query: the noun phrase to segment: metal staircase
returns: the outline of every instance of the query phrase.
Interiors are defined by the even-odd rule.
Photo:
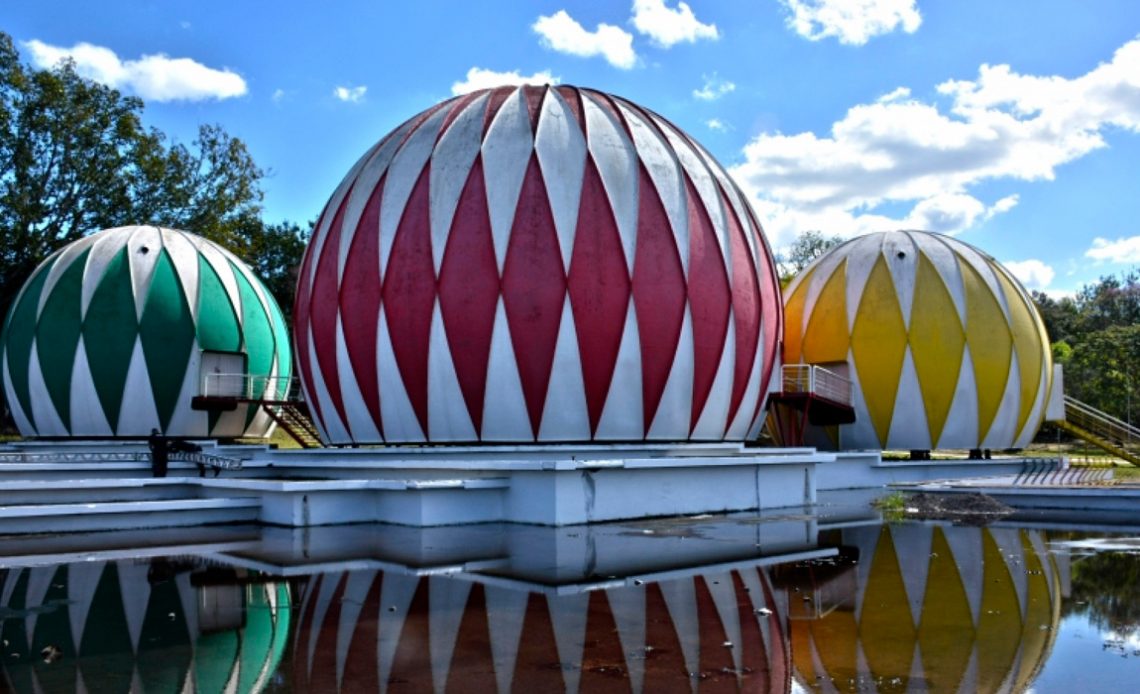
[[[318,430],[312,421],[309,408],[303,398],[296,378],[253,376],[242,373],[211,373],[205,377],[201,394],[192,398],[192,408],[200,410],[232,410],[239,405],[256,404],[303,448],[314,448],[323,446]]]
[[[291,401],[267,401],[263,403],[263,407],[270,417],[303,448],[316,448],[323,446],[317,430],[311,419],[307,404],[303,401]]]
[[[1064,396],[1065,419],[1052,423],[1074,436],[1086,441],[1116,457],[1140,467],[1140,429],[1069,396]]]

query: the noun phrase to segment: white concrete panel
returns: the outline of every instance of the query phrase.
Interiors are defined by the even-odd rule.
[[[198,317],[199,269],[199,257],[196,247],[189,241],[184,232],[172,230],[164,230],[162,237],[164,246],[173,265],[193,320],[196,324]]]
[[[528,602],[531,594],[523,591],[484,585],[486,599],[489,636],[498,692],[511,692],[514,673],[520,644],[522,628]]]
[[[691,422],[693,398],[694,355],[691,314],[690,306],[686,301],[680,335],[673,361],[658,407],[646,438],[653,440],[688,440]]]
[[[917,249],[908,232],[896,232],[884,234],[882,250],[892,279],[901,310],[905,326],[909,330],[913,305],[918,255]]]
[[[761,380],[763,364],[763,323],[758,321],[759,331],[755,355],[747,377],[745,389],[740,403],[726,434],[727,439],[742,439],[747,435],[753,423],[758,398],[761,396]]]
[[[992,265],[993,260],[975,249],[964,244],[951,242],[953,248],[958,255],[977,271],[999,304],[1006,322],[1010,323],[1010,313],[1005,294],[1000,285]]]
[[[932,448],[929,425],[926,417],[924,401],[909,344],[904,353],[903,362],[891,420],[886,448],[917,449],[927,450]]]
[[[425,437],[406,390],[393,352],[391,336],[384,311],[381,309],[377,348],[377,368],[380,385],[380,400],[382,423],[386,442],[398,442],[423,441]]]
[[[848,374],[852,388],[852,405],[855,412],[855,422],[849,425],[840,426],[840,448],[853,450],[862,449],[877,449],[881,448],[877,433],[874,428],[866,402],[857,368],[850,368]],[[847,361],[850,365],[854,363],[853,353],[849,349]]]
[[[107,266],[116,254],[122,250],[122,245],[118,239],[127,232],[121,229],[114,229],[93,236],[94,241],[88,254],[81,294],[81,317],[85,318],[91,300],[102,279]]]
[[[305,656],[304,664],[306,674],[311,675],[311,671],[316,647],[320,632],[324,625],[326,615],[331,605],[333,596],[337,587],[343,579],[345,572],[331,572],[320,575],[320,584],[312,614],[313,618],[310,628],[308,647],[308,652]]]
[[[1045,421],[1053,422],[1064,421],[1065,417],[1064,392],[1064,383],[1063,366],[1058,363],[1052,365],[1053,373],[1050,387],[1049,398],[1045,415]],[[11,403],[11,395],[9,395],[9,400]]]
[[[1020,408],[1020,374],[1017,354],[1015,350],[1011,350],[1011,362],[1005,389],[992,424],[984,436],[981,448],[1002,449],[1012,446],[1016,426]]]
[[[49,269],[40,294],[37,312],[37,316],[41,313],[46,301],[53,291],[61,277],[74,263],[81,254],[90,247],[95,240],[95,236],[86,236],[65,246],[54,256],[55,260]]]
[[[589,597],[589,593],[571,595],[547,595],[547,601],[560,662],[564,664],[562,670],[567,692],[578,692],[579,688]]]
[[[681,166],[675,154],[652,124],[619,100],[617,104],[627,123],[638,155],[652,182],[666,214],[678,249],[684,275],[689,276],[689,238],[687,198]]]
[[[137,317],[141,321],[146,304],[150,286],[160,253],[162,247],[161,236],[157,227],[139,226],[131,233],[126,245],[131,275],[131,279]]]
[[[477,439],[477,434],[460,387],[437,298],[433,306],[430,343],[428,350],[428,419],[429,438],[433,441],[472,441]]]
[[[390,256],[391,247],[409,198],[427,163],[434,147],[439,130],[446,115],[447,109],[440,108],[415,129],[395,154],[387,171],[387,177],[381,196],[381,205],[379,214],[380,236],[380,255],[385,264],[382,268],[382,276],[386,271],[386,263]]]
[[[970,608],[975,629],[980,622],[982,598],[985,589],[984,580],[984,557],[982,541],[982,529],[963,526],[958,526],[944,530],[944,535],[953,554],[951,560],[957,568]]]
[[[151,590],[147,576],[150,565],[125,561],[120,561],[116,562],[123,609],[133,650],[137,653],[139,649],[141,634]]]
[[[28,379],[29,399],[35,424],[34,428],[38,436],[68,436],[68,431],[57,411],[54,403],[49,394],[38,355],[38,337],[32,341],[32,347],[29,357]]]
[[[335,648],[336,681],[338,688],[343,687],[343,676],[349,650],[368,592],[375,580],[379,580],[378,572],[366,570],[354,570],[346,573],[345,587],[340,603],[340,612],[336,635]],[[378,619],[379,615],[364,615],[365,621],[374,618]]]
[[[873,561],[878,543],[883,534],[890,531],[885,527],[877,525],[845,529],[842,532],[844,543],[852,545],[858,548],[860,558],[866,557],[867,561],[860,561],[855,565],[856,581],[855,610],[855,623],[861,623],[861,616],[864,605],[864,599]],[[872,605],[870,609],[875,609],[876,605]]]
[[[977,448],[979,444],[977,390],[971,353],[968,346],[965,346],[957,384],[945,424],[936,448]]]
[[[534,436],[529,424],[529,416],[518,370],[502,297],[498,301],[493,329],[481,435],[482,441],[532,441]]]
[[[928,259],[937,271],[948,291],[954,304],[964,330],[966,324],[967,309],[964,282],[956,256],[940,234],[912,234],[911,239]]]
[[[344,334],[341,314],[338,311],[335,327],[337,370],[337,376],[349,434],[354,441],[378,441],[382,440],[378,429],[364,400],[349,354]]]
[[[637,167],[637,153],[618,120],[596,100],[599,98],[583,90],[582,95],[583,116],[587,126],[587,147],[597,168],[612,209],[621,240],[628,271],[632,277],[635,254],[639,205],[638,196],[639,177]]]
[[[321,413],[320,420],[329,442],[346,443],[350,441],[348,432],[335,407],[326,385],[320,366],[311,332],[308,336],[311,371],[312,375],[311,380],[316,402]]]
[[[560,248],[564,270],[568,275],[578,218],[581,192],[586,159],[586,140],[573,113],[561,95],[552,89],[547,91],[542,103],[535,135],[534,149],[542,171]]]
[[[203,437],[207,436],[208,416],[206,412],[193,410],[191,406],[193,397],[198,394],[199,386],[201,352],[196,339],[192,344],[178,398],[167,427],[167,431],[178,435]],[[73,380],[73,393],[75,388]]]
[[[3,350],[3,375],[6,400],[12,416],[20,432],[34,433],[35,429],[32,423],[30,414],[26,414],[23,409],[12,385],[12,379],[8,362],[8,354],[7,350]]]
[[[459,198],[467,181],[476,157],[480,152],[484,116],[488,94],[484,93],[475,99],[454,119],[440,138],[431,156],[429,180],[430,218],[433,262],[435,271],[438,277],[444,252]]]
[[[727,428],[728,408],[730,403],[733,374],[735,363],[735,322],[729,320],[719,365],[710,392],[692,434],[693,440],[717,440],[722,439]]]
[[[853,330],[856,315],[870,274],[882,253],[882,235],[873,234],[854,239],[843,246],[843,252],[848,256],[847,275],[847,287],[846,302],[848,331]]]
[[[240,307],[240,294],[233,269],[226,256],[221,252],[220,248],[198,237],[191,239],[195,244],[199,252],[213,270],[221,282],[231,302],[237,322],[242,325],[244,317]]]
[[[337,278],[338,286],[341,282],[348,254],[358,229],[359,223],[365,207],[374,196],[382,194],[376,188],[380,179],[387,170],[404,139],[404,135],[411,126],[411,122],[407,122],[369,151],[361,161],[362,165],[355,174],[351,173],[344,179],[352,184],[352,189],[343,193],[349,197],[344,204],[344,213],[339,237]],[[379,227],[360,231],[371,234],[379,234]],[[331,230],[331,219],[335,216],[336,208],[330,208],[329,226]],[[378,252],[377,267],[382,268],[381,257]]]
[[[67,593],[69,604],[68,612],[73,642],[74,652],[78,654],[83,638],[83,634],[98,582],[106,565],[104,562],[90,561],[70,564],[68,570]],[[4,604],[9,604],[9,597],[4,595]]]
[[[35,625],[40,612],[34,609],[37,606],[42,606],[48,590],[59,567],[54,565],[25,568],[28,577],[25,606],[29,608],[28,613],[24,618],[24,625],[28,642],[34,644]]]
[[[153,392],[140,339],[136,338],[126,378],[116,431],[117,436],[142,436],[149,435],[153,429],[162,429],[153,396]]]
[[[70,381],[70,412],[71,434],[77,436],[112,436],[113,432],[108,422],[94,385],[86,353],[84,339],[81,334],[76,350],[76,355]],[[18,407],[18,401],[9,399],[9,405]]]
[[[1008,571],[1017,595],[1020,608],[1020,616],[1023,623],[1026,617],[1028,604],[1028,576],[1026,572],[1026,564],[1019,530],[1015,528],[991,528],[987,530],[993,538],[1001,554],[1004,564],[1004,568]]]
[[[716,574],[704,574],[702,577],[709,591],[725,634],[732,645],[731,650],[735,670],[740,671],[742,666],[741,659],[742,650],[741,627],[739,619],[739,611],[731,574],[727,572]],[[717,644],[701,644],[706,648],[715,648]]]
[[[600,440],[641,440],[645,434],[643,407],[642,367],[639,335],[632,296],[627,306],[627,315],[610,386],[597,428],[596,438]]]
[[[482,151],[489,216],[498,270],[502,271],[521,188],[534,147],[529,114],[523,90],[519,88],[504,101],[488,128],[482,144]]]
[[[548,389],[538,439],[542,441],[585,441],[591,438],[589,415],[573,313],[567,294],[564,303]]]

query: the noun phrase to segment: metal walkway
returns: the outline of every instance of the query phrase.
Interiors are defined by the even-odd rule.
[[[1086,441],[1116,457],[1140,467],[1140,429],[1078,400],[1069,396],[1064,396],[1065,420],[1052,423],[1074,436]]]

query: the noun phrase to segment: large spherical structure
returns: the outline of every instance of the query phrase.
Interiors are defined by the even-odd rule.
[[[952,238],[926,232],[902,231],[870,234],[845,243],[822,256],[800,274],[785,293],[787,329],[784,362],[830,365],[852,381],[856,422],[840,428],[840,447],[847,449],[1011,448],[1027,445],[1042,423],[1052,381],[1051,351],[1045,329],[1027,292],[1005,268],[983,252]]]
[[[329,443],[389,442],[739,440],[758,430],[781,327],[779,292],[769,249],[744,197],[719,164],[693,140],[663,118],[621,98],[573,87],[510,87],[477,92],[444,102],[406,121],[365,154],[336,189],[317,225],[300,271],[294,326],[302,382],[319,426]]]
[[[283,317],[271,294],[237,257],[213,243],[189,233],[146,226],[108,229],[76,241],[53,254],[36,269],[11,307],[0,342],[5,393],[18,427],[24,436],[142,436],[156,428],[170,436],[266,436],[273,422],[253,404],[223,414],[192,410],[191,399],[209,387],[209,372],[241,373],[250,378],[254,398],[267,392],[283,396],[291,366],[291,350]]]

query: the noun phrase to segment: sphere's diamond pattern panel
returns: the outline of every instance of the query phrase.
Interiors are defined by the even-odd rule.
[[[660,440],[720,439],[731,425],[736,437],[757,433],[783,324],[771,251],[741,192],[700,146],[654,114],[619,98],[569,87],[506,87],[455,98],[405,123],[366,155],[335,192],[316,226],[300,272],[294,323],[303,386],[322,430],[330,443],[427,441]],[[371,418],[376,434],[352,426]]]
[[[1,342],[4,390],[24,436],[137,436],[149,434],[152,424],[169,436],[267,436],[272,422],[252,404],[220,416],[192,410],[191,401],[206,381],[204,353],[238,355],[245,361],[255,397],[283,397],[291,370],[291,352],[280,311],[266,288],[239,259],[206,240],[178,231],[148,227],[125,227],[101,231],[63,248],[37,268],[12,307]]]
[[[785,309],[788,325],[784,363],[820,364],[845,371],[852,380],[856,423],[840,428],[839,446],[852,449],[997,448],[1024,447],[1040,427],[1052,382],[1051,354],[1045,330],[1028,293],[994,259],[952,238],[926,232],[908,231],[871,234],[845,243],[813,262],[789,285]]]

